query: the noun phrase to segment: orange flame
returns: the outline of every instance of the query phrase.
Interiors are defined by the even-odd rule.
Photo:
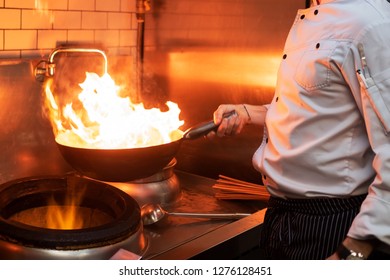
[[[78,218],[77,213],[79,207],[74,204],[69,206],[54,205],[48,206],[47,213],[47,228],[54,229],[61,229],[66,230],[77,229],[81,229],[85,226],[82,218]]]
[[[60,108],[50,88],[51,84],[47,83],[45,90],[46,100],[46,106],[49,110],[49,118],[52,123],[57,142],[69,146],[85,148],[117,149],[124,148],[144,147],[168,143],[181,138],[183,133],[178,128],[185,123],[179,119],[180,110],[177,104],[170,101],[166,103],[169,110],[164,112],[157,108],[145,109],[143,103],[133,104],[129,98],[119,96],[120,87],[116,85],[108,73],[100,77],[96,74],[87,72],[85,81],[79,85],[82,90],[78,95],[78,102],[83,106],[77,106],[73,103],[69,103]]]

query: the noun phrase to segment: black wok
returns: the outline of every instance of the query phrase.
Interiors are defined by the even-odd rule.
[[[180,147],[183,140],[189,140],[198,138],[207,134],[211,131],[219,128],[213,121],[209,121],[191,128],[184,132],[183,136],[178,140],[169,143],[153,146],[137,148],[115,149],[93,149],[68,146],[56,142],[63,157],[70,165],[74,169],[82,175],[99,180],[113,182],[126,182],[149,177],[155,174],[161,170],[174,158]],[[235,113],[234,110],[223,117],[228,117]]]

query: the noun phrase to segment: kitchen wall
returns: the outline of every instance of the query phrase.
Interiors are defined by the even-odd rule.
[[[131,55],[134,51],[136,45],[137,29],[137,23],[135,13],[135,0],[9,0],[0,0],[0,59],[31,58],[44,56],[61,44],[83,43],[103,45],[110,55]]]
[[[105,51],[108,57],[109,65],[109,72],[113,77],[123,76],[126,81],[131,81],[135,62],[135,56],[137,41],[137,33],[136,4],[135,0],[0,0],[0,146],[2,150],[0,154],[0,183],[24,177],[54,175],[61,174],[72,170],[61,157],[54,141],[51,127],[43,113],[42,107],[43,101],[42,94],[43,84],[35,79],[34,70],[40,60],[47,60],[49,54],[58,46],[67,45],[97,46]],[[85,80],[83,65],[77,69],[70,63],[71,57],[57,55],[56,60],[56,72],[55,81],[61,80],[65,83],[71,83],[66,78],[77,76]],[[95,64],[101,67],[101,57],[97,59],[93,57],[88,60],[88,67]],[[78,75],[80,70],[84,75]],[[60,72],[62,66],[65,70]]]

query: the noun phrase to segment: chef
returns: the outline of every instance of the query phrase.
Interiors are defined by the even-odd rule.
[[[390,2],[385,0],[313,0],[312,7],[298,11],[286,41],[279,70],[275,93],[271,104],[259,106],[244,104],[223,104],[214,112],[214,122],[220,125],[216,134],[221,137],[240,133],[243,127],[248,124],[264,126],[264,134],[262,144],[253,156],[253,164],[262,175],[263,181],[271,195],[260,238],[260,245],[268,259],[387,259],[390,255],[387,247],[390,243],[390,34]],[[237,113],[229,118],[221,118],[224,113],[233,110]],[[215,133],[210,133],[208,137],[214,137]]]

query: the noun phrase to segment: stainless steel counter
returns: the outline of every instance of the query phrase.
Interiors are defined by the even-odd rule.
[[[168,211],[183,212],[204,212],[235,213],[239,212],[244,213],[252,213],[252,215],[235,221],[229,220],[214,220],[189,218],[173,216],[169,216],[157,224],[145,226],[145,232],[149,242],[149,246],[142,258],[147,259],[229,259],[238,258],[257,246],[259,229],[262,222],[265,210],[265,202],[259,201],[226,201],[215,199],[212,187],[216,181],[212,179],[184,172],[175,171],[180,183],[181,191],[181,197],[173,203],[165,207]],[[223,249],[227,244],[229,248],[228,253]]]

